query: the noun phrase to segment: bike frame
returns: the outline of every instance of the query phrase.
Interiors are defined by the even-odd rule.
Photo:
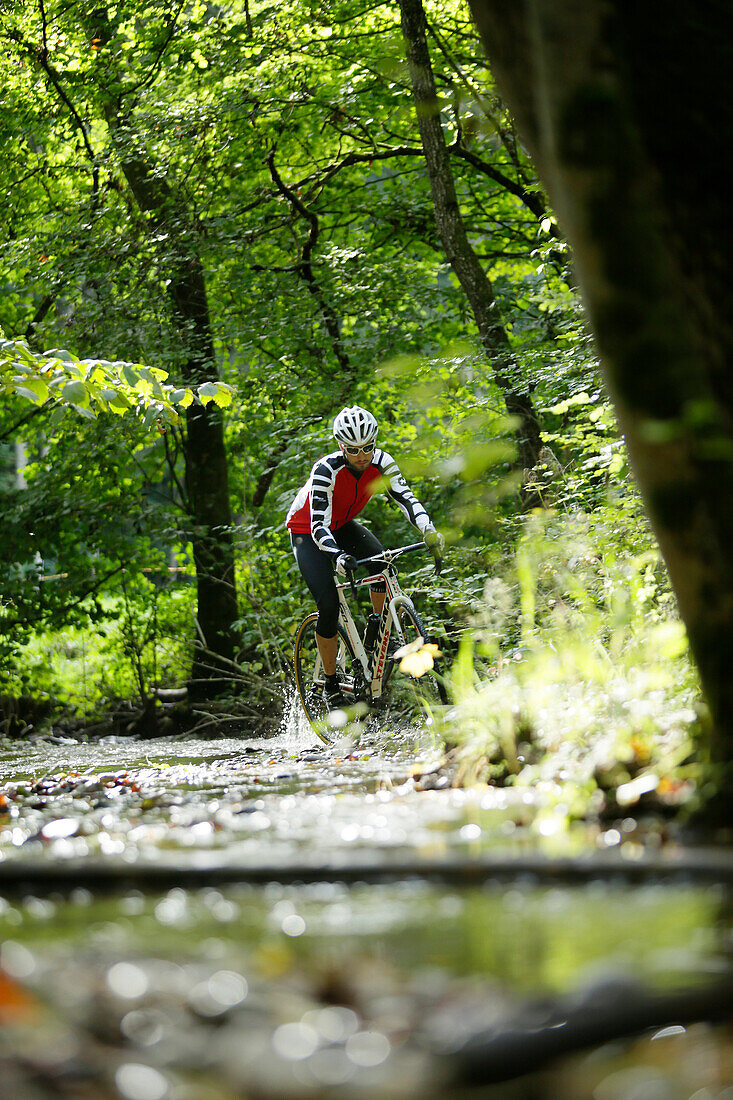
[[[412,600],[402,592],[393,561],[403,553],[424,548],[424,543],[416,543],[393,550],[387,550],[374,557],[360,560],[358,565],[365,566],[375,561],[387,563],[384,570],[361,579],[337,584],[342,625],[362,669],[367,690],[372,702],[383,695],[389,643],[393,628],[404,643],[404,636],[399,625],[398,610],[405,606],[415,610]],[[356,588],[368,586],[383,580],[386,587],[385,600],[372,656],[368,655],[346,599],[346,590],[350,589],[356,594]]]

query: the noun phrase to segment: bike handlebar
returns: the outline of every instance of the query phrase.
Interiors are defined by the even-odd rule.
[[[423,541],[391,549],[386,549],[376,555],[362,559],[357,559],[357,566],[367,566],[374,562],[385,563],[389,564],[404,553],[413,552],[419,550],[430,550]],[[356,597],[357,595],[354,571],[348,571],[347,576],[352,593]],[[439,573],[442,566],[442,559],[434,555],[436,568],[436,573]]]
[[[381,562],[390,562],[405,553],[415,551],[420,549],[425,550],[426,546],[424,542],[419,542],[392,549],[386,549],[378,554],[364,559],[358,559],[358,565],[364,566],[376,561]]]

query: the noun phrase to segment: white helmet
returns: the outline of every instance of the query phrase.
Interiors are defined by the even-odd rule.
[[[360,447],[375,441],[378,431],[378,425],[374,416],[361,406],[344,407],[335,418],[333,426],[333,433],[337,441],[345,446]]]

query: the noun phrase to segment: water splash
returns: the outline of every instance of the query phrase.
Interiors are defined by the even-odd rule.
[[[273,744],[276,744],[287,752],[298,753],[316,745],[317,739],[304,712],[295,688],[289,691],[283,710],[283,715],[278,732],[273,740]]]

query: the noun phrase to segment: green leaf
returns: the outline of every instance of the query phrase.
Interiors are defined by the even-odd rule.
[[[52,349],[42,352],[44,358],[59,360],[64,362],[73,363],[78,362],[78,358],[71,353],[64,349]]]
[[[123,375],[128,384],[133,388],[137,387],[139,380],[139,375],[129,364],[125,363],[122,368]]]
[[[45,402],[49,396],[49,387],[45,380],[39,377],[26,380],[26,386],[34,392],[36,393],[41,403]]]
[[[170,395],[170,401],[176,405],[180,405],[184,408],[188,408],[194,401],[194,395],[190,388],[174,390]]]
[[[141,380],[145,382],[149,388],[143,389],[139,383],[136,388],[142,392],[152,393],[159,398],[164,396],[164,392],[160,384],[153,371],[145,367],[141,367],[139,371]]]
[[[232,402],[233,398],[233,393],[231,388],[220,382],[218,391],[214,398],[215,403],[222,408],[229,406]]]
[[[218,407],[225,407],[232,403],[233,393],[231,387],[221,382],[207,382],[200,385],[197,390],[197,395],[201,403],[205,405],[213,400]]]
[[[17,395],[26,399],[37,405],[41,405],[45,399],[40,397],[38,393],[34,390],[26,386],[20,385],[15,385],[14,390]]]
[[[574,396],[558,403],[548,409],[550,413],[561,414],[567,411],[572,407],[576,406],[587,405],[591,403],[591,396],[586,392],[582,392]]]
[[[66,419],[67,407],[62,405],[56,407],[49,418],[48,425],[49,429],[53,430]]]
[[[29,348],[25,344],[20,341],[13,341],[12,344],[13,354],[18,358],[29,364],[35,365],[35,358]]]
[[[63,386],[61,394],[63,400],[71,404],[83,406],[88,406],[89,398],[86,387],[82,381],[78,380],[73,380],[68,382]]]
[[[161,420],[170,424],[176,424],[180,422],[180,416],[176,410],[167,405],[162,405],[159,411]]]

